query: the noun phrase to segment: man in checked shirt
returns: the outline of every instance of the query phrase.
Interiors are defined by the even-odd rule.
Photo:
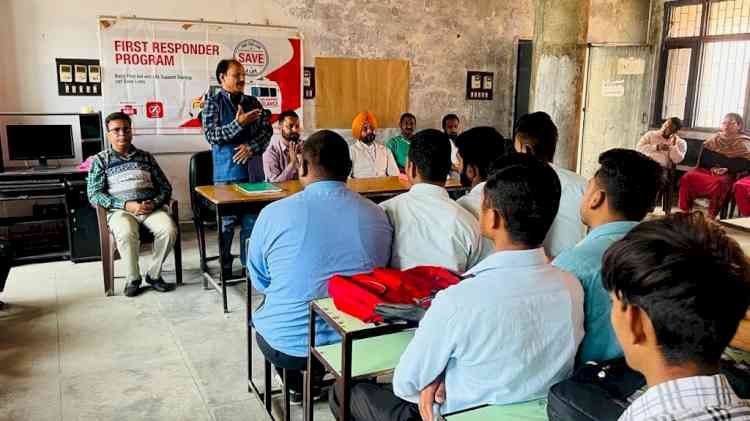
[[[245,81],[245,70],[241,63],[233,59],[224,59],[217,64],[216,76],[221,88],[216,94],[207,98],[202,115],[202,123],[207,141],[211,145],[213,160],[213,174],[214,184],[229,184],[245,182],[259,182],[264,180],[262,164],[262,155],[269,143],[273,130],[269,122],[264,118],[262,105],[255,97],[244,95]],[[222,218],[221,227],[222,254],[221,258],[222,270],[227,277],[231,276],[232,262],[231,247],[234,235],[234,225],[241,219],[240,243],[241,263],[245,267],[246,242],[249,238],[257,215],[248,213],[237,216],[227,216]]]
[[[750,304],[749,265],[745,255],[737,242],[729,237],[717,224],[697,213],[675,213],[670,217],[641,223],[608,249],[603,259],[603,283],[612,300],[611,321],[629,366],[645,375],[649,389],[630,405],[618,421],[750,421],[750,403],[738,398],[725,376],[719,372],[720,357],[733,337]]]

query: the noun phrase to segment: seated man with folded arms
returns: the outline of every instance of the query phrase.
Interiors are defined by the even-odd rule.
[[[541,160],[550,164],[557,174],[560,180],[562,191],[559,211],[544,243],[545,250],[550,258],[554,258],[563,251],[573,247],[584,238],[586,232],[581,220],[580,205],[586,185],[586,180],[576,173],[553,164],[554,157],[558,140],[558,129],[548,114],[543,112],[535,112],[521,117],[516,124],[515,147],[519,153],[529,153]]]
[[[404,170],[405,168],[411,139],[415,133],[416,121],[416,117],[410,113],[403,113],[400,118],[400,126],[401,134],[390,139],[386,143],[386,147],[390,150],[394,157],[400,170]]]
[[[125,263],[126,271],[126,285],[124,294],[130,298],[140,293],[141,277],[139,266],[139,254],[140,244],[139,233],[140,225],[144,225],[154,236],[153,256],[151,265],[145,275],[145,281],[158,291],[165,292],[172,290],[174,285],[164,282],[161,276],[162,265],[175,243],[177,236],[177,228],[172,218],[163,208],[171,198],[172,188],[167,178],[152,155],[132,145],[132,132],[131,119],[127,114],[116,112],[107,116],[105,120],[107,136],[112,148],[98,153],[94,158],[87,180],[87,194],[92,205],[98,205],[108,210],[107,223],[115,239],[119,253]]]
[[[563,252],[555,258],[552,264],[574,275],[581,283],[585,296],[585,335],[578,352],[577,360],[579,364],[591,361],[599,362],[622,356],[622,349],[611,327],[610,318],[611,305],[608,293],[603,288],[601,271],[602,257],[611,244],[623,237],[647,215],[660,188],[663,170],[657,162],[637,151],[625,149],[612,149],[599,155],[600,167],[588,183],[581,205],[582,220],[590,230],[588,235],[573,248]]]
[[[370,383],[356,384],[351,391],[352,420],[432,420],[436,390],[444,389],[444,400],[440,409],[443,414],[487,404],[498,405],[516,403],[545,397],[552,385],[571,375],[577,348],[583,336],[583,290],[574,277],[548,263],[542,244],[557,210],[560,194],[559,180],[550,166],[529,156],[516,154],[500,158],[498,168],[489,178],[484,189],[481,214],[482,232],[494,240],[496,251],[467,273],[467,279],[438,293],[426,313],[395,370],[392,391]],[[336,387],[329,401],[335,410],[341,390]]]
[[[485,126],[470,129],[460,134],[455,142],[458,150],[457,158],[460,182],[465,187],[471,188],[470,192],[458,199],[457,203],[474,215],[478,220],[480,216],[481,200],[481,195],[492,164],[499,158],[505,154],[505,140],[494,128]],[[484,244],[483,248],[485,255],[492,253],[494,249],[494,242],[484,236],[483,240]]]
[[[347,188],[346,181],[351,169],[347,142],[335,132],[324,130],[310,136],[303,147],[299,173],[304,190],[289,197],[270,204],[261,211],[251,237],[247,263],[253,287],[265,296],[263,303],[255,312],[253,318],[259,348],[277,369],[286,368],[289,384],[294,402],[301,402],[302,378],[300,371],[307,368],[309,301],[327,296],[328,281],[334,274],[349,275],[370,271],[376,267],[385,267],[390,256],[393,231],[383,210],[373,203]],[[319,319],[316,328],[316,344],[321,345],[337,341],[339,337],[329,325]]]
[[[611,246],[604,256],[603,269],[604,288],[608,291],[612,301],[611,321],[629,366],[645,376],[649,389],[634,401],[620,417],[619,421],[696,420],[750,420],[750,403],[738,398],[725,376],[719,373],[721,355],[734,335],[750,303],[749,268],[747,258],[736,241],[728,237],[720,227],[697,212],[692,214],[678,213],[666,218],[644,222],[630,231],[625,237]]]
[[[451,166],[450,157],[450,141],[445,134],[433,129],[427,129],[419,132],[412,138],[406,170],[406,174],[412,184],[409,191],[381,203],[394,229],[394,241],[390,266],[401,270],[422,265],[441,266],[454,271],[463,272],[478,263],[483,255],[481,235],[476,218],[450,198],[445,188],[446,179]]]
[[[301,153],[304,142],[300,138],[301,129],[299,123],[299,118],[296,112],[289,110],[281,113],[278,120],[278,124],[280,131],[280,136],[274,135],[262,156],[264,173],[267,181],[272,182],[280,182],[298,179],[299,156]]]
[[[382,144],[375,141],[376,135],[375,131],[378,127],[378,122],[374,114],[368,111],[357,114],[352,123],[352,134],[354,142],[349,148],[350,156],[352,163],[351,178],[362,178],[392,176],[398,176],[400,173],[397,163],[391,151]]]

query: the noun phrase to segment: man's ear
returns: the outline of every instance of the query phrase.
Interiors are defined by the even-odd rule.
[[[625,325],[628,331],[628,338],[632,345],[644,345],[647,341],[647,330],[651,330],[653,333],[653,327],[648,316],[642,308],[632,305],[627,305],[625,312]]]
[[[300,177],[307,177],[308,175],[309,170],[307,160],[303,159],[302,160],[300,164]]]
[[[466,173],[467,177],[471,180],[473,180],[478,177],[479,177],[479,171],[477,166],[473,164],[472,165],[468,165],[466,168]]]
[[[416,178],[417,174],[416,167],[410,160],[407,160],[407,165],[405,169],[406,174],[412,179]]]
[[[606,205],[606,192],[598,188],[591,196],[588,202],[588,207],[593,210],[598,209],[602,206]]]

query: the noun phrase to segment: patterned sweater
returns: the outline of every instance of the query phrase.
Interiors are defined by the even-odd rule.
[[[131,145],[130,152],[126,157],[111,149],[103,151],[97,154],[92,163],[87,180],[87,190],[89,201],[94,205],[99,205],[107,209],[124,209],[126,201],[136,201],[153,200],[156,208],[163,206],[171,197],[172,188],[167,178],[152,155]]]

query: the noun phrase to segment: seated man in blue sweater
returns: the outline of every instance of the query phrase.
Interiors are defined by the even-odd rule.
[[[623,356],[623,352],[610,323],[610,299],[602,284],[602,257],[611,244],[620,239],[641,221],[652,208],[655,198],[661,187],[663,168],[655,161],[637,151],[625,149],[612,149],[601,154],[599,158],[600,167],[588,183],[581,205],[581,214],[583,222],[590,230],[588,235],[576,246],[561,253],[551,264],[574,275],[581,283],[585,296],[585,335],[577,356],[577,364],[593,361],[599,362]]]
[[[571,375],[577,348],[583,336],[583,291],[575,278],[548,263],[542,244],[558,209],[561,189],[559,180],[551,166],[528,155],[515,154],[500,158],[484,187],[480,218],[483,234],[494,240],[495,252],[468,271],[463,281],[438,293],[421,321],[413,339],[402,356],[395,371],[392,391],[370,383],[356,384],[351,391],[351,410],[353,420],[431,420],[436,388],[444,382],[445,398],[439,411],[443,414],[486,404],[510,404],[547,396],[549,387]],[[330,400],[332,409],[337,410],[341,389],[336,387]]]
[[[328,296],[328,281],[334,274],[351,275],[386,266],[390,256],[393,231],[384,212],[379,206],[348,189],[346,181],[351,169],[348,145],[341,135],[325,130],[314,134],[304,143],[299,171],[300,180],[305,187],[303,191],[269,205],[262,210],[252,233],[247,265],[254,288],[265,295],[264,303],[256,310],[253,319],[259,348],[277,369],[286,368],[293,401],[301,402],[302,376],[300,372],[307,366],[309,304],[311,300]],[[320,345],[338,341],[339,337],[329,325],[318,318],[315,342]]]

